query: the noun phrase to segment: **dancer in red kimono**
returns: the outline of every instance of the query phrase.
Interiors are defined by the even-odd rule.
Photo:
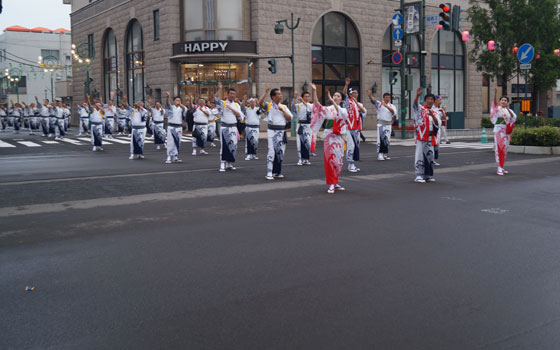
[[[337,90],[332,97],[328,90],[328,97],[332,105],[325,107],[321,105],[317,96],[316,86],[312,84],[314,104],[311,127],[316,133],[326,119],[324,134],[324,166],[326,178],[326,182],[329,187],[327,193],[332,194],[337,190],[342,191],[346,189],[338,184],[340,174],[343,166],[344,146],[345,141],[343,137],[346,133],[346,128],[348,121],[348,114],[345,108],[339,107],[343,99],[342,93]]]
[[[504,96],[500,98],[499,103],[497,99],[497,87],[495,87],[495,93],[491,111],[490,119],[494,125],[494,139],[495,147],[494,147],[497,166],[497,175],[503,176],[509,172],[504,169],[504,165],[509,147],[511,137],[517,117],[515,113],[509,108],[509,99]]]

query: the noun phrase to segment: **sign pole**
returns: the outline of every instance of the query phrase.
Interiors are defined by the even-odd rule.
[[[526,69],[525,72],[525,100],[527,100],[528,96],[528,69]],[[527,127],[527,112],[525,112],[524,125],[525,130]]]
[[[406,94],[406,84],[405,79],[406,71],[407,49],[407,41],[403,40],[403,44],[401,48],[401,53],[403,58],[400,63],[400,68],[401,90],[400,102],[401,112],[401,139],[406,139],[406,116],[407,108],[406,101],[407,103]],[[400,0],[400,11],[403,17],[403,23],[404,21],[404,8],[405,2],[404,0]],[[405,40],[404,30],[403,32],[403,38]]]

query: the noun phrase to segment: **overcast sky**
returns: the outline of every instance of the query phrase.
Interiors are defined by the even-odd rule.
[[[0,16],[0,33],[7,27],[14,25],[18,25],[29,28],[40,27],[45,27],[50,29],[63,28],[70,29],[70,15],[71,5],[63,5],[63,0],[2,0],[3,10]]]

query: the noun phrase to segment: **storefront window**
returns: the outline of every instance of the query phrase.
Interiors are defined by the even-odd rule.
[[[127,80],[127,89],[128,103],[131,104],[137,101],[144,101],[144,61],[143,38],[143,34],[142,29],[138,21],[134,20],[129,25],[127,32],[126,54]]]
[[[240,99],[245,95],[252,96],[252,85],[251,80],[254,75],[254,65],[246,61],[242,62],[212,62],[193,64],[181,64],[181,79],[180,84],[182,97],[193,96],[199,96],[208,99],[212,99],[217,89],[218,82],[222,82],[225,90],[232,87],[237,90],[237,94]]]
[[[244,0],[184,0],[184,10],[185,36],[187,41],[208,40],[243,40],[243,4]]]
[[[360,49],[359,36],[355,27],[347,17],[340,13],[334,12],[330,12],[325,15],[319,20],[315,26],[312,37],[312,52],[313,74],[312,78],[318,89],[318,95],[323,104],[326,100],[326,90],[332,93],[337,90],[342,90],[345,84],[345,78],[350,77],[352,81],[350,86],[358,90],[360,86]]]
[[[442,104],[447,106],[448,112],[464,112],[464,48],[460,37],[457,33],[448,31],[438,30],[432,42],[432,72],[431,77],[432,93],[442,96]],[[483,100],[483,111],[485,106]]]
[[[118,96],[116,92],[118,88],[118,71],[117,42],[114,33],[112,29],[108,29],[105,37],[103,57],[104,81],[104,100],[107,101],[111,99],[118,101]]]

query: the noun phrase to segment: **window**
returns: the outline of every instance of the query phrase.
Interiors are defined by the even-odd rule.
[[[464,112],[464,50],[462,41],[458,33],[449,31],[439,30],[432,41],[432,72],[431,77],[432,93],[442,96],[442,104],[446,106],[448,112]],[[483,108],[485,107],[483,100]]]
[[[0,87],[4,87],[4,93],[7,94],[14,94],[12,95],[21,94],[27,94],[27,85],[26,76],[21,76],[20,75],[18,83],[9,81],[7,77],[1,77],[0,80]]]
[[[483,75],[482,78],[482,112],[485,113],[489,113],[490,111],[490,98],[489,83],[489,79],[488,77]]]
[[[401,86],[400,65],[393,64],[392,59],[392,55],[397,49],[394,45],[394,41],[392,37],[393,25],[390,25],[385,32],[382,44],[382,78],[381,91],[378,91],[377,98],[381,97],[383,93],[390,93],[392,97],[392,102],[401,110]],[[413,86],[411,91],[415,91],[420,85],[420,44],[418,36],[411,36],[403,40],[403,44],[409,45],[409,54],[411,57],[411,66],[407,71],[413,78]],[[409,98],[407,108],[408,114],[407,118],[412,119],[412,100]],[[396,83],[391,86],[391,82],[396,72]]]
[[[60,61],[60,55],[59,50],[55,50],[41,49],[41,55],[45,61],[49,61],[51,62],[55,60],[57,65]],[[45,59],[48,57],[49,57],[49,59]]]
[[[88,57],[92,57],[93,56],[94,48],[94,34],[89,34],[88,37]]]
[[[331,12],[324,15],[315,26],[312,36],[312,80],[317,86],[317,90],[318,96],[324,104],[326,98],[326,94],[329,89],[333,94],[335,90],[342,90],[345,84],[345,78],[348,77],[352,80],[351,87],[358,89],[360,86],[360,42],[358,34],[353,24],[347,17],[340,13],[335,12]]]
[[[184,11],[185,37],[187,41],[210,40],[243,40],[243,0],[184,0]]]
[[[126,47],[127,91],[128,103],[132,104],[137,101],[144,101],[144,63],[143,36],[142,28],[137,20],[130,21],[127,31]]]
[[[106,33],[104,42],[103,57],[104,83],[104,97],[105,101],[113,100],[114,98],[118,103],[118,96],[117,92],[118,88],[118,59],[117,42],[113,30],[109,28]]]
[[[159,39],[160,35],[159,24],[159,9],[153,11],[153,17],[154,35],[154,41],[160,40]]]

